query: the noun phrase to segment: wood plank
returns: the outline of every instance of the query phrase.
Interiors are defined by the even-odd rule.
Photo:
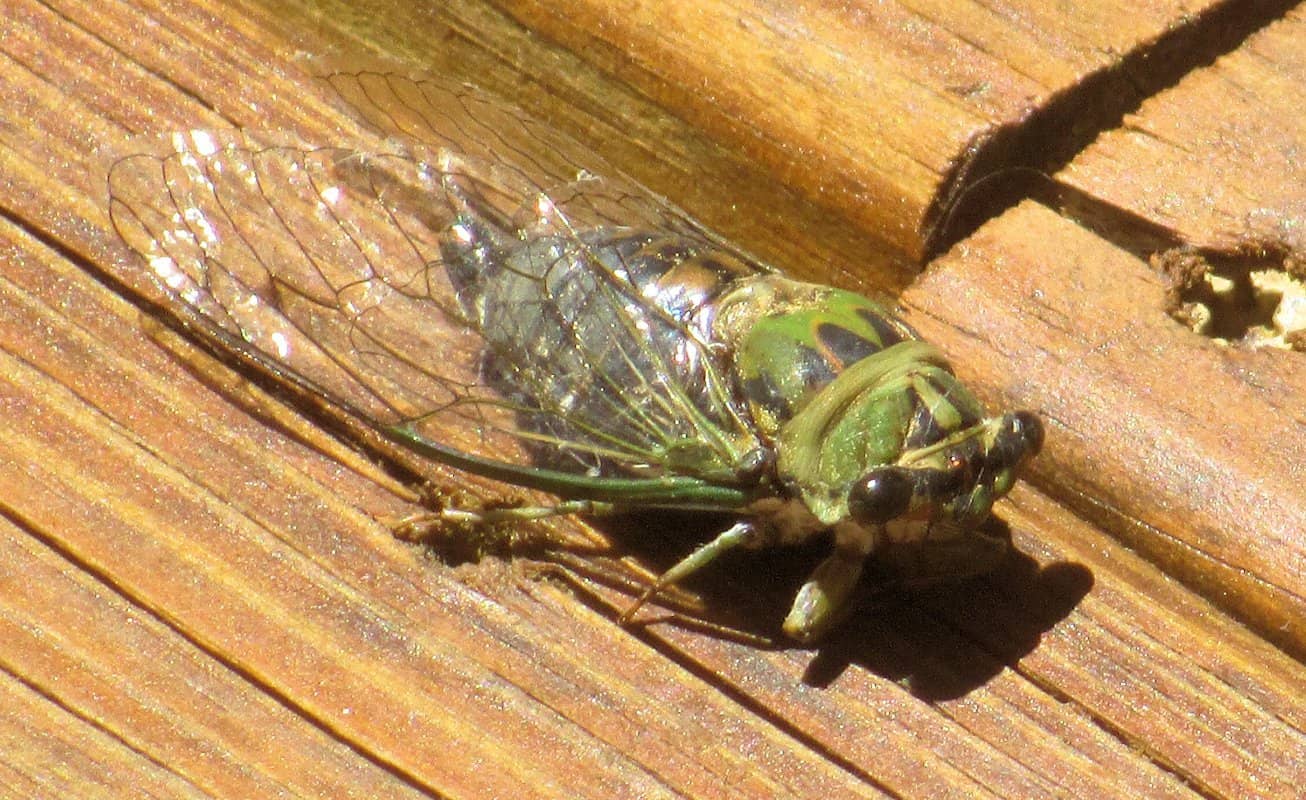
[[[745,241],[760,258],[788,265],[801,276],[823,278],[832,273],[852,276],[883,292],[902,288],[919,269],[915,260],[885,243],[886,233],[861,229],[830,209],[830,204],[811,199],[777,181],[769,169],[689,123],[671,115],[636,88],[607,76],[576,54],[555,45],[484,0],[451,0],[437,4],[416,4],[395,0],[315,0],[304,3],[306,13],[317,14],[325,31],[341,28],[380,52],[427,73],[462,78],[506,99],[579,141],[622,172],[633,177],[732,240]],[[346,63],[357,55],[357,45],[343,48]],[[741,198],[756,198],[742,214],[738,206]]]
[[[0,582],[0,633],[4,639],[3,667],[11,681],[23,680],[27,699],[4,704],[12,723],[23,707],[34,730],[7,738],[6,763],[27,773],[42,789],[25,796],[75,796],[153,794],[160,796],[273,796],[281,791],[310,796],[336,796],[364,790],[371,797],[420,797],[421,792],[356,753],[190,641],[89,573],[70,568],[69,555],[40,542],[40,529],[14,530],[0,538],[0,563],[22,579]],[[56,734],[79,756],[41,749],[42,741]],[[90,781],[97,770],[108,783],[75,790],[74,776],[80,772]],[[270,739],[282,743],[275,751],[266,746]]]
[[[43,797],[146,796],[189,798],[206,796],[203,792],[166,768],[135,752],[121,742],[72,715],[18,677],[6,672],[0,675],[0,745],[4,748],[5,758],[0,763],[0,797],[15,799]]]
[[[1106,132],[1056,177],[1084,197],[1077,199],[1073,210],[1098,228],[1124,234],[1131,230],[1120,218],[1128,215],[1151,226],[1157,240],[1136,243],[1159,249],[1179,244],[1208,253],[1245,256],[1301,253],[1306,247],[1306,193],[1302,190],[1306,169],[1299,152],[1306,130],[1300,104],[1306,76],[1306,56],[1300,46],[1306,34],[1306,13],[1299,4],[1281,19],[1250,37],[1246,44],[1206,68],[1194,71],[1172,89],[1146,101],[1119,129]],[[1115,213],[1110,220],[1093,214]]]
[[[1305,132],[1298,108],[1306,68],[1299,47],[1305,22],[1300,6],[1248,40],[1247,45],[1186,78],[1173,89],[1150,100],[1121,129],[1110,131],[1071,163],[1064,174],[1067,210],[1135,252],[1156,252],[1156,266],[1172,276],[1177,317],[1203,333],[1243,345],[1280,345],[1306,352],[1306,269],[1302,262],[1306,200],[1301,189],[1306,170],[1296,152]],[[1258,372],[1280,372],[1293,362],[1269,356]],[[1146,170],[1123,170],[1125,164],[1146,164]],[[1259,375],[1257,381],[1275,380],[1271,375]]]
[[[926,253],[946,207],[975,175],[1017,164],[1047,167],[1053,153],[1073,143],[1075,131],[1096,128],[1151,87],[1165,82],[1177,54],[1201,50],[1240,35],[1290,3],[1095,2],[1090,4],[984,3],[926,0],[899,3],[781,4],[751,0],[715,0],[674,7],[654,2],[500,0],[499,4],[533,30],[561,43],[768,169],[776,177],[874,233],[885,247],[918,260]]]
[[[1234,605],[1260,631],[1295,646],[1303,613],[1297,588],[1301,562],[1293,532],[1301,530],[1301,478],[1294,476],[1304,444],[1289,420],[1225,365],[1232,354],[1183,330],[1163,313],[1164,281],[1143,263],[1036,204],[1025,204],[994,221],[931,267],[903,298],[914,326],[955,354],[960,373],[1038,410],[1049,423],[1049,445],[1034,467],[1036,479],[1113,517],[1139,516],[1131,543],[1173,573],[1191,576],[1221,604]],[[1262,767],[1247,762],[1299,747],[1300,733],[1290,725],[1275,748],[1255,754],[1255,725],[1233,734],[1252,719],[1240,700],[1220,713],[1203,707],[1224,684],[1211,675],[1181,677],[1195,660],[1202,674],[1249,657],[1227,634],[1204,629],[1202,604],[1179,603],[1161,575],[1128,574],[1119,562],[1104,575],[1102,558],[1064,526],[1039,527],[1037,536],[1072,548],[1097,579],[1091,598],[1128,596],[1141,605],[1112,619],[1076,629],[1083,661],[1071,674],[1060,670],[1054,683],[1095,710],[1109,729],[1126,730],[1151,753],[1206,791],[1225,797],[1268,791],[1242,779]],[[1229,452],[1224,405],[1266,430],[1254,447]],[[1277,675],[1289,676],[1281,700],[1299,716],[1303,671],[1292,660],[1278,657]],[[1212,732],[1191,727],[1212,714],[1233,721],[1232,727],[1219,726],[1232,740],[1197,742]],[[1205,392],[1174,391],[1173,363],[1183,363],[1186,375],[1201,375]],[[1299,776],[1282,772],[1270,779],[1286,797]],[[1090,656],[1091,629],[1102,629],[1102,656]],[[1163,632],[1153,608],[1164,608],[1172,632]],[[1099,585],[1110,579],[1130,581],[1132,590]],[[1280,718],[1280,707],[1255,713],[1263,719]],[[1183,707],[1166,711],[1155,704],[1159,697]],[[1057,652],[1044,643],[1034,653],[1040,659]],[[1291,392],[1306,398],[1306,385]],[[1235,529],[1240,535],[1211,535]]]
[[[746,0],[716,0],[671,16],[657,3],[580,0],[562,4],[500,0],[501,13],[476,0],[451,0],[433,7],[386,0],[319,0],[312,5],[324,18],[390,54],[438,73],[464,74],[561,128],[730,238],[748,242],[759,255],[804,277],[833,275],[892,295],[903,289],[922,259],[968,223],[972,211],[951,216],[960,201],[994,212],[1024,187],[988,182],[984,191],[967,191],[980,176],[1002,176],[1013,166],[1053,172],[1138,103],[1294,6],[1291,1],[1080,4],[1072,8],[1043,3],[987,4],[932,2],[792,6]],[[734,213],[739,197],[758,198],[746,214]]]

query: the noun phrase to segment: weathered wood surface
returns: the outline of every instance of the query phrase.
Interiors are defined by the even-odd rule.
[[[525,0],[499,0],[498,4],[529,27],[568,46],[763,166],[784,182],[874,232],[891,251],[917,259],[926,251],[949,201],[977,176],[1015,164],[1051,166],[1085,143],[1079,140],[1175,77],[1289,7],[1292,3],[1136,2],[970,4],[947,2],[800,4],[723,0],[677,5],[574,0],[563,5]]]
[[[1049,445],[1033,476],[1038,488],[1020,487],[1002,507],[1021,556],[991,577],[874,604],[865,621],[816,651],[774,648],[649,613],[652,624],[624,630],[613,621],[630,596],[595,577],[634,553],[653,569],[682,550],[614,532],[614,545],[599,554],[564,553],[565,583],[537,572],[526,557],[454,568],[397,539],[378,521],[410,510],[408,491],[364,458],[291,417],[282,425],[248,412],[239,380],[216,386],[210,371],[158,346],[129,297],[145,289],[106,221],[104,168],[129,134],[236,125],[291,131],[309,140],[349,136],[353,125],[293,60],[300,51],[349,50],[351,38],[249,5],[9,3],[0,36],[0,794],[28,796],[692,797],[1295,797],[1306,777],[1306,670],[1267,639],[1303,653],[1302,354],[1218,350],[1164,317],[1162,281],[1100,226],[1093,232],[1045,208],[1024,204],[987,225],[929,269],[902,298],[910,317],[993,402],[1041,409],[1049,420]],[[849,107],[819,81],[790,85],[783,92],[809,115],[831,106],[830,136],[788,132],[747,118],[744,85],[711,81],[749,74],[758,94],[771,92],[784,77],[750,72],[744,52],[714,66],[705,51],[670,45],[721,37],[720,26],[658,17],[652,53],[618,26],[597,57],[576,37],[590,28],[578,3],[567,28],[549,32],[587,53],[581,59],[531,36],[474,2],[406,18],[399,9],[355,9],[375,43],[402,28],[431,65],[460,62],[785,267],[870,290],[895,290],[922,244],[928,205],[986,124],[1019,122],[1028,107],[1127,57],[1168,29],[1202,24],[1222,12],[1212,3],[1184,17],[1158,3],[1140,17],[1103,12],[1094,24],[1051,14],[986,62],[933,61],[886,25],[878,37],[926,93],[959,83],[1002,88],[980,113],[950,101],[918,112],[930,133],[875,116],[874,108],[913,108],[909,85]],[[1219,128],[1220,113],[1257,118],[1249,143],[1287,142],[1274,175],[1218,170],[1228,194],[1244,205],[1211,204],[1237,220],[1248,208],[1297,230],[1302,40],[1300,11],[1138,110],[1138,131],[1191,104],[1194,129]],[[1058,178],[1091,198],[1170,228],[1175,242],[1211,243],[1146,203],[1171,185],[1166,155],[1146,157],[1107,137]],[[705,619],[772,635],[789,592],[808,565],[766,555],[733,559],[698,584],[710,604]],[[831,10],[773,44],[861,54]],[[795,29],[765,5],[705,6],[759,35]],[[677,107],[676,86],[704,85],[739,102],[714,106],[718,121]],[[616,72],[696,124],[682,125],[586,65],[641,65]],[[818,196],[835,163],[862,189]],[[644,4],[610,5],[602,19],[634,26]],[[919,169],[890,169],[884,152],[930,154]],[[1188,159],[1188,186],[1220,159],[1170,150]],[[1238,75],[1198,107],[1185,92],[1212,90],[1207,76]],[[981,43],[1008,39],[1002,22],[975,29]],[[1111,179],[1100,165],[1122,159],[1132,180]],[[520,2],[511,11],[541,27],[549,20]],[[1009,75],[1023,72],[1039,91],[1012,90]],[[742,145],[730,136],[748,128],[767,147]],[[858,249],[881,243],[859,274]],[[798,192],[780,191],[767,173],[782,175]]]

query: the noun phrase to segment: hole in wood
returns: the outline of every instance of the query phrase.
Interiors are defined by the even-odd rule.
[[[1282,262],[1219,259],[1181,248],[1161,253],[1152,259],[1153,265],[1171,280],[1169,314],[1187,327],[1220,343],[1250,348],[1270,347],[1306,352],[1306,263],[1290,258]]]

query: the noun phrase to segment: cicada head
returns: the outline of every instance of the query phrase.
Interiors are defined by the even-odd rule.
[[[1018,468],[1041,449],[1043,438],[1042,424],[1033,413],[1019,411],[988,419],[927,446],[904,451],[895,463],[874,466],[851,485],[847,501],[850,518],[865,525],[884,525],[890,533],[890,541],[916,538],[912,531],[923,533],[932,526],[962,531],[972,528],[987,519],[994,501],[1011,490]]]
[[[990,418],[934,446],[905,452],[896,464],[873,467],[849,487],[848,506],[849,519],[864,528],[877,527],[877,559],[905,581],[920,582],[979,573],[990,569],[1006,553],[1007,540],[993,536],[987,522],[994,502],[1010,490],[1022,465],[1039,451],[1043,436],[1041,421],[1031,413],[1020,411]]]

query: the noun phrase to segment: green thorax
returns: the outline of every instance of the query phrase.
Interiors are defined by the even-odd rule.
[[[931,449],[972,430],[983,418],[982,408],[970,392],[958,382],[940,353],[879,305],[857,294],[769,275],[752,282],[723,299],[715,330],[719,338],[734,345],[736,375],[758,430],[775,443],[777,471],[781,481],[798,488],[812,512],[826,524],[846,516],[848,487],[873,466],[898,463],[905,455]]]
[[[916,333],[877,303],[851,292],[770,275],[747,283],[722,299],[713,337],[734,347],[734,369],[759,431],[771,437],[849,367],[901,341],[918,340]]]

